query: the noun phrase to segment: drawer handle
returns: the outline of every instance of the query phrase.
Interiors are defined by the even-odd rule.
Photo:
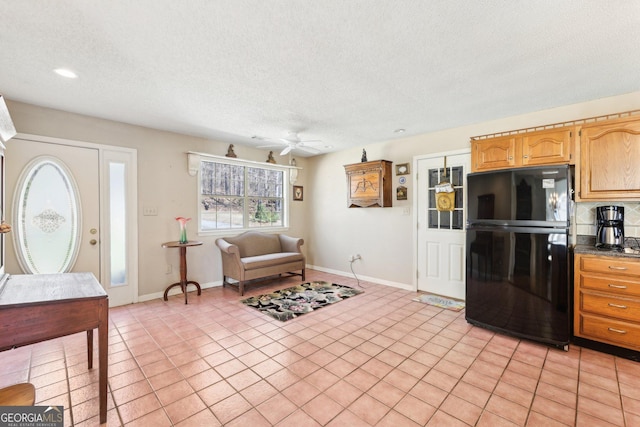
[[[624,305],[621,305],[612,303],[608,303],[608,306],[616,308],[627,309],[628,307]]]
[[[628,269],[627,267],[611,266],[607,267],[612,270],[619,270],[623,271]]]
[[[608,285],[610,288],[621,289],[627,289],[627,286],[625,285],[608,284]]]
[[[621,334],[625,334],[628,332],[626,331],[614,328],[609,327],[608,329],[609,331]]]

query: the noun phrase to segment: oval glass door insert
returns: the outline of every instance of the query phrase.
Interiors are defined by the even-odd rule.
[[[79,202],[77,187],[67,167],[58,159],[51,157],[41,157],[34,160],[25,168],[18,183],[15,200],[15,221],[17,225],[14,236],[16,250],[21,267],[25,273],[58,273],[67,272],[72,268],[78,253],[80,221]]]

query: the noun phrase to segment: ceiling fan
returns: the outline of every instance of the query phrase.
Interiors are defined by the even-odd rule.
[[[280,138],[277,140],[279,145],[275,145],[259,146],[256,148],[271,148],[282,147],[283,144],[285,144],[284,149],[280,153],[280,155],[285,155],[294,150],[305,152],[311,154],[318,154],[322,151],[314,147],[314,145],[321,142],[320,140],[301,140],[296,132],[289,132],[286,138]]]

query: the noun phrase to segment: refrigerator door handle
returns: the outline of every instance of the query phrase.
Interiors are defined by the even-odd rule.
[[[493,226],[489,227],[485,226],[475,226],[471,225],[467,227],[467,230],[482,231],[497,231],[518,233],[539,234],[563,234],[568,233],[568,228],[530,227],[499,226]]]

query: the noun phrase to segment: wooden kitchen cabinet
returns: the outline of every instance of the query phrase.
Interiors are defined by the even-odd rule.
[[[347,204],[349,208],[358,207],[392,207],[392,162],[385,160],[379,160],[346,165],[344,166],[347,179]]]
[[[521,147],[520,137],[515,136],[508,136],[504,137],[498,137],[481,140],[472,140],[472,172],[476,172],[490,170],[516,167],[516,146]]]
[[[583,338],[637,351],[640,350],[640,258],[614,257],[585,254],[576,254],[574,263],[574,336]]]
[[[545,130],[478,140],[472,140],[472,172],[518,167],[557,164],[571,164],[574,141],[575,130],[572,126],[558,129]]]
[[[640,200],[640,145],[640,120],[637,116],[586,124],[582,126],[580,134],[580,160],[579,177],[580,187],[578,196],[580,200]]]

